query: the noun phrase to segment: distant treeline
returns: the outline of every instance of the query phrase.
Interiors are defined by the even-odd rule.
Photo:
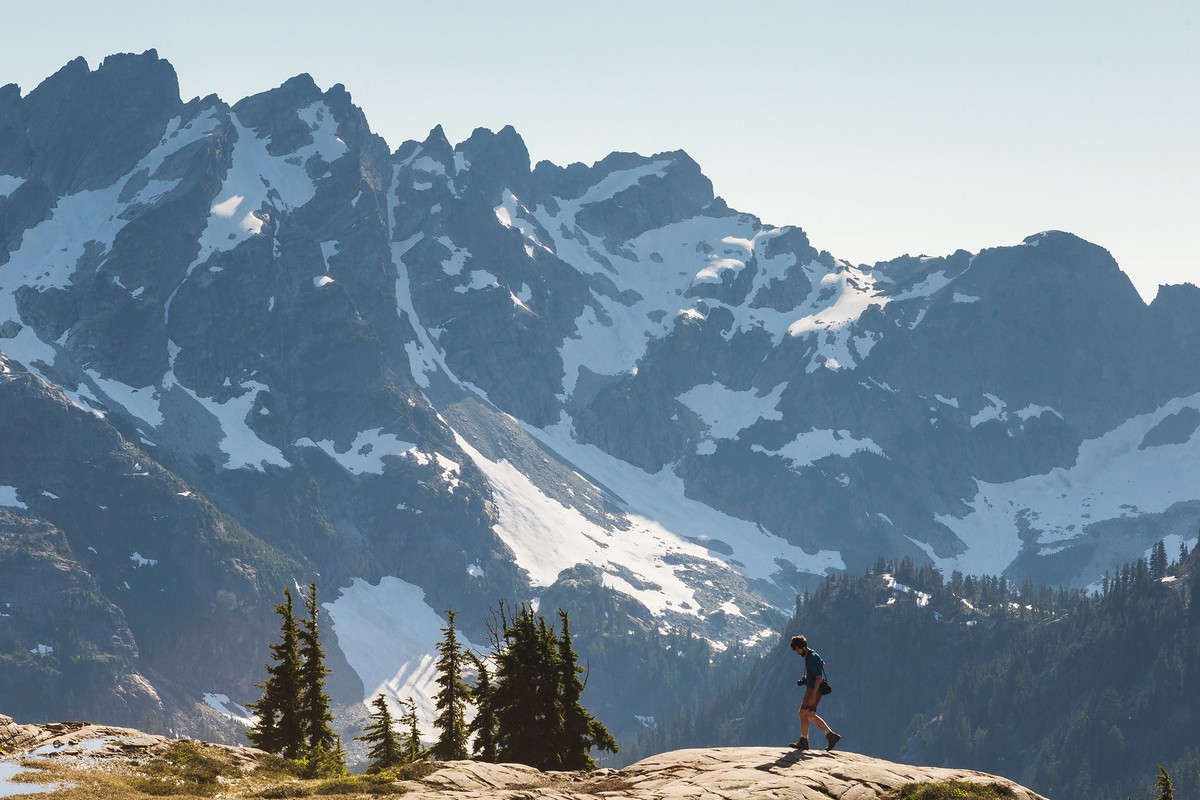
[[[713,693],[701,709],[648,730],[628,748],[630,757],[686,746],[782,744],[795,737],[800,696],[794,681],[803,664],[787,650],[786,638],[803,632],[826,660],[834,692],[821,711],[843,736],[846,749],[893,760],[977,769],[1007,776],[1057,800],[1119,800],[1155,797],[1160,764],[1170,773],[1177,797],[1200,797],[1200,553],[1183,548],[1172,561],[1160,541],[1149,560],[1126,565],[1107,576],[1098,592],[1014,583],[1003,577],[951,575],[948,580],[933,567],[880,561],[864,575],[834,575],[801,599],[775,650],[742,676]]]

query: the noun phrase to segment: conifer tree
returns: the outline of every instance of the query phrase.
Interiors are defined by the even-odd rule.
[[[401,763],[406,764],[424,760],[427,755],[420,738],[419,723],[415,701],[410,696],[404,703],[405,710],[400,721],[404,732],[401,742]]]
[[[486,663],[473,653],[468,654],[476,669],[476,682],[471,691],[471,697],[476,707],[476,715],[469,725],[469,733],[475,735],[473,751],[480,761],[493,762],[497,761],[496,736],[496,719],[494,709],[490,677]]]
[[[439,732],[438,740],[431,749],[431,755],[440,760],[461,760],[467,758],[468,729],[465,720],[465,706],[469,691],[462,679],[463,651],[458,643],[454,623],[456,612],[447,610],[448,626],[442,629],[443,639],[437,646],[439,657],[436,665],[438,672],[437,684],[441,687],[434,698],[438,715],[433,724]]]
[[[402,763],[401,747],[394,726],[394,722],[387,704],[385,696],[381,694],[372,701],[375,711],[370,716],[372,722],[356,740],[365,742],[369,745],[368,754],[371,762],[367,769],[367,773],[376,773],[397,766]]]
[[[334,761],[340,762],[341,742],[332,729],[331,701],[324,689],[325,679],[330,670],[324,665],[325,654],[320,638],[318,619],[319,611],[316,582],[312,581],[305,604],[308,617],[300,621],[298,637],[301,662],[300,673],[299,714],[306,748],[322,756],[338,754]]]
[[[580,703],[584,685],[579,676],[584,670],[577,663],[578,656],[573,647],[568,613],[560,608],[558,612],[562,626],[558,642],[558,659],[561,705],[563,712],[563,736],[560,756],[561,768],[567,770],[593,770],[596,764],[589,754],[589,749],[596,748],[615,753],[619,751],[616,741],[601,722],[595,719]]]
[[[603,725],[594,719],[579,703],[583,687],[572,642],[567,614],[559,611],[565,629],[560,639],[542,617],[524,604],[511,620],[506,617],[502,607],[503,643],[497,642],[495,681],[490,690],[496,735],[496,756],[500,761],[522,763],[541,769],[586,769],[594,765],[587,753],[591,747],[616,751],[616,743]]]
[[[1173,787],[1171,779],[1166,770],[1160,764],[1159,769],[1159,775],[1156,781],[1155,788],[1159,791],[1158,800],[1173,800]]]
[[[560,768],[558,745],[564,735],[557,662],[557,642],[542,619],[527,606],[523,605],[510,621],[502,616],[503,644],[496,654],[496,682],[492,689],[493,706],[497,725],[496,741],[497,757],[502,762],[522,763],[543,770]]]
[[[274,663],[266,665],[268,677],[262,684],[256,684],[264,690],[259,702],[247,705],[257,716],[257,722],[245,732],[254,746],[290,759],[299,758],[304,752],[306,743],[303,724],[299,713],[301,689],[301,657],[298,644],[299,634],[293,610],[293,602],[290,590],[285,587],[283,603],[276,605],[275,610],[282,619],[279,641],[268,646]]]
[[[1168,565],[1168,559],[1165,548],[1164,540],[1160,540],[1152,546],[1150,562],[1149,564],[1150,576],[1153,580],[1157,581],[1166,576]]]

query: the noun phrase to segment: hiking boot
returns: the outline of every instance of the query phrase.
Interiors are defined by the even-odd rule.
[[[832,750],[842,737],[838,734],[830,730],[826,735],[827,737],[827,745],[826,750]]]
[[[789,746],[795,749],[801,750],[805,750],[809,749],[809,741],[807,737],[801,737],[798,741],[791,743]]]

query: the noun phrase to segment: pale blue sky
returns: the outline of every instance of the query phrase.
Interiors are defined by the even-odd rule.
[[[370,0],[289,3],[0,0],[0,83],[17,82],[25,92],[79,54],[95,67],[106,54],[154,48],[177,67],[184,99],[215,92],[229,102],[276,86],[296,73],[309,72],[323,88],[342,82],[392,148],[440,123],[455,142],[477,127],[515,126],[536,160],[593,162],[613,150],[687,150],[730,204],[772,223],[801,225],[817,247],[860,264],[908,253],[933,255],[1010,244],[1042,229],[1066,229],[1108,248],[1148,300],[1159,283],[1200,282],[1200,16],[1195,0],[991,0],[768,2],[626,2],[377,2]]]

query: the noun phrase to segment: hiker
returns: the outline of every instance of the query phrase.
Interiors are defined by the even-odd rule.
[[[790,746],[804,751],[809,748],[808,734],[810,722],[814,723],[825,733],[827,741],[826,750],[832,750],[842,736],[833,731],[817,713],[817,707],[822,697],[821,684],[825,682],[824,662],[820,655],[809,648],[806,636],[796,636],[791,639],[791,649],[805,659],[805,677],[797,681],[798,685],[806,687],[801,706],[798,712],[800,724],[800,739]]]

